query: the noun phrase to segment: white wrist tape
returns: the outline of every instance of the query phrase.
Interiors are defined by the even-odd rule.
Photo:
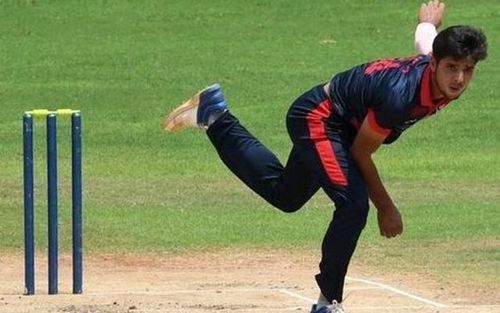
[[[434,39],[437,35],[437,31],[435,26],[430,23],[425,22],[418,24],[415,33],[415,48],[418,54],[429,54],[432,50],[432,46]]]

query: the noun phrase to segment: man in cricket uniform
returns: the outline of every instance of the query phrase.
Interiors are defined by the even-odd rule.
[[[249,187],[272,205],[285,212],[297,212],[321,187],[335,204],[335,210],[322,244],[322,256],[316,280],[320,290],[318,301],[312,308],[312,313],[345,313],[342,305],[345,276],[359,237],[366,223],[370,198],[376,208],[381,236],[392,238],[402,233],[403,225],[400,212],[384,187],[371,156],[383,145],[396,141],[404,131],[419,121],[436,113],[463,93],[471,80],[476,64],[487,57],[487,39],[480,30],[467,26],[452,26],[436,34],[444,12],[444,4],[434,0],[421,6],[415,38],[418,55],[404,58],[378,60],[363,64],[333,76],[331,80],[314,87],[293,102],[286,117],[287,129],[293,144],[287,163],[284,167],[275,155],[250,134],[229,111],[220,86],[216,84],[202,90],[170,114],[165,121],[165,129],[173,131],[188,127],[203,127],[226,166]]]

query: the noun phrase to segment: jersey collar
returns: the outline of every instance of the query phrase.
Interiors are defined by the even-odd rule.
[[[432,75],[431,69],[429,64],[424,71],[422,77],[420,95],[420,99],[421,105],[425,107],[430,108],[434,111],[437,109],[440,109],[451,101],[445,97],[436,101],[432,100],[431,86],[432,80]]]

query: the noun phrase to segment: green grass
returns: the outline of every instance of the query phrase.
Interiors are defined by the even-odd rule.
[[[22,252],[22,165],[21,112],[34,108],[73,108],[82,110],[84,119],[85,249],[87,253],[141,253],[217,247],[293,247],[318,248],[332,210],[330,202],[321,192],[301,212],[289,215],[277,212],[247,189],[224,168],[205,136],[199,130],[167,135],[159,129],[163,115],[198,89],[216,81],[222,83],[231,109],[245,125],[284,161],[290,147],[284,124],[284,116],[291,101],[308,88],[329,78],[333,73],[374,58],[413,54],[413,32],[418,1],[212,1],[20,1],[0,1],[0,100],[2,111],[0,130],[0,252]],[[436,277],[458,278],[465,273],[483,283],[492,284],[493,268],[499,268],[500,230],[500,115],[498,82],[499,72],[500,4],[494,1],[478,0],[472,7],[469,1],[449,0],[445,24],[474,24],[485,30],[490,42],[489,58],[481,64],[467,94],[437,115],[408,131],[396,144],[382,149],[376,157],[380,170],[405,218],[405,233],[400,239],[385,241],[379,237],[375,217],[371,216],[357,255],[359,261],[380,265],[380,258],[389,266],[416,271],[423,267]],[[41,250],[46,240],[43,125],[40,121],[36,127],[37,244]],[[61,249],[69,250],[68,165],[67,122],[62,122],[60,135],[61,193]],[[472,255],[476,265],[468,267]]]

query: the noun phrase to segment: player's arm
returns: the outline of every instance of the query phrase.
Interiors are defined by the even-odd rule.
[[[376,152],[388,134],[386,130],[379,128],[374,121],[374,114],[368,114],[361,126],[351,148],[351,154],[361,172],[367,187],[371,199],[377,210],[379,227],[381,235],[390,238],[402,233],[403,227],[401,216],[397,208],[390,197],[381,180],[374,162],[371,155]]]
[[[417,18],[418,16],[418,24],[415,33],[415,48],[418,54],[429,54],[432,50],[432,45],[435,38],[437,34],[437,28],[439,28],[442,22],[445,11],[445,4],[437,0],[432,0],[427,3],[423,3],[419,8]]]

